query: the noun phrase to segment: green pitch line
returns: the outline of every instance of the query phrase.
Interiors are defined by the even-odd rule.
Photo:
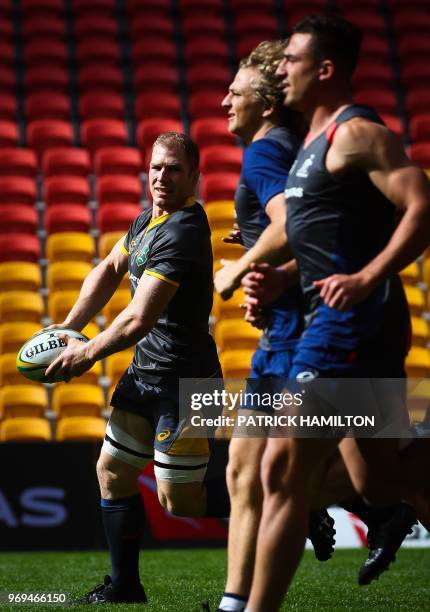
[[[306,552],[292,589],[282,611],[313,612],[350,612],[394,612],[430,611],[430,549],[408,550],[400,551],[397,562],[375,583],[367,587],[359,587],[356,583],[356,573],[365,556],[365,550],[338,550],[330,562],[322,563],[315,561],[312,552]],[[211,609],[215,609],[222,593],[225,574],[226,556],[225,550],[188,549],[181,550],[143,551],[141,557],[141,574],[149,600],[148,606],[134,605],[102,606],[103,610],[157,612],[198,612],[201,601],[209,600]],[[8,592],[66,593],[71,601],[99,583],[108,569],[108,554],[99,552],[77,553],[0,553],[0,590],[3,596]],[[10,606],[2,602],[0,611],[30,610],[35,612],[45,610],[65,610],[64,606],[35,604]],[[88,606],[71,606],[65,609],[80,610],[89,610]]]

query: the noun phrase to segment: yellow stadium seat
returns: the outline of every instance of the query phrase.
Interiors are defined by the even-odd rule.
[[[7,291],[38,291],[42,284],[41,270],[39,265],[35,263],[25,262],[5,262],[0,264],[0,292]]]
[[[64,441],[68,440],[73,441],[102,441],[105,434],[106,422],[102,417],[82,416],[71,417],[63,418],[57,422],[56,440],[60,441]]]
[[[104,259],[111,251],[114,246],[120,239],[124,239],[126,235],[124,231],[117,231],[115,232],[108,232],[100,236],[99,241],[99,255],[100,259]]]
[[[240,245],[227,243],[223,242],[223,238],[227,237],[228,235],[225,230],[214,230],[211,235],[211,239],[213,254],[214,261],[223,259],[230,260],[237,260],[242,256],[244,252],[244,248]]]
[[[218,322],[215,327],[214,334],[215,341],[220,351],[241,349],[239,350],[255,350],[261,335],[261,331],[251,325],[242,319],[225,319]]]
[[[17,385],[10,385],[0,388],[0,416],[6,418],[26,416],[39,417],[43,417],[48,406],[48,398],[46,389],[41,385],[33,385],[19,384]]]
[[[131,348],[109,356],[106,360],[106,375],[109,377],[110,385],[115,385],[131,363],[133,359],[134,352]]]
[[[428,321],[420,317],[411,316],[412,338],[412,344],[415,346],[426,346],[430,339],[430,327]]]
[[[0,388],[9,385],[19,385],[23,384],[35,386],[41,384],[24,377],[17,369],[16,364],[16,353],[7,353],[0,356]]]
[[[425,417],[427,410],[430,405],[430,380],[408,380],[408,393],[407,395],[408,399],[407,404],[410,417],[412,422],[421,422]]]
[[[131,299],[131,295],[129,290],[124,289],[120,289],[115,292],[108,304],[104,307],[103,312],[106,318],[108,323],[111,323],[116,316],[130,304]]]
[[[97,324],[93,322],[89,322],[85,328],[83,329],[81,333],[91,339],[95,337],[99,332],[100,334],[100,330]]]
[[[105,404],[103,391],[101,387],[95,385],[81,384],[65,385],[67,384],[59,384],[54,388],[52,396],[52,409],[59,418],[81,416],[100,416]]]
[[[16,442],[51,441],[51,432],[50,425],[47,419],[32,417],[14,417],[16,418],[5,419],[0,426],[0,440],[4,442],[11,441]]]
[[[64,261],[81,261],[91,263],[95,255],[95,247],[93,238],[90,234],[78,232],[62,232],[49,235],[46,244],[46,254],[49,262]]]
[[[82,384],[95,385],[99,385],[99,380],[103,373],[102,370],[102,361],[97,361],[91,368],[79,377],[75,377],[70,380],[68,384],[71,385]]]
[[[430,351],[426,348],[413,346],[410,351],[406,359],[406,368],[408,376],[413,377],[426,377],[430,376]]]
[[[400,273],[401,278],[404,284],[409,285],[416,285],[420,280],[420,272],[419,267],[417,262],[415,261],[402,270]]]
[[[230,350],[222,352],[219,356],[220,361],[224,377],[227,378],[236,378],[241,379],[249,377],[251,359],[254,352],[253,350]]]
[[[48,314],[54,323],[61,323],[66,317],[75,303],[79,295],[79,291],[75,290],[69,290],[67,291],[60,291],[50,294],[48,298]]]
[[[218,293],[214,292],[214,298],[212,314],[217,320],[221,320],[231,318],[240,319],[238,318],[243,318],[244,310],[240,306],[245,303],[245,295],[242,288],[235,291],[232,297],[226,301],[222,300]]]
[[[230,200],[224,201],[215,201],[206,203],[204,208],[207,216],[211,231],[222,230],[227,237],[229,232],[232,229],[235,222],[235,216],[234,201]]]
[[[67,290],[72,290],[76,291],[80,290],[84,280],[91,270],[93,266],[87,262],[58,261],[50,264],[47,269],[47,286],[50,292],[62,291]]]
[[[39,293],[27,291],[9,291],[0,295],[0,321],[5,322],[19,321],[40,323],[41,318],[44,312],[43,298]]]
[[[418,287],[414,287],[406,285],[404,288],[410,311],[412,315],[420,315],[423,311],[425,307],[425,302],[423,293]]]
[[[7,323],[0,324],[0,354],[11,353],[16,353],[26,341],[30,339],[36,332],[40,331],[40,324],[23,322],[11,322]]]

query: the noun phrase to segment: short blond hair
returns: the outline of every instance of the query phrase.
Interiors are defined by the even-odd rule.
[[[283,57],[286,41],[282,40],[274,41],[263,41],[246,57],[241,60],[239,66],[241,68],[254,68],[260,77],[256,79],[251,79],[250,85],[254,92],[266,102],[278,104],[282,105],[284,95],[283,95],[281,79],[276,75],[276,71]]]

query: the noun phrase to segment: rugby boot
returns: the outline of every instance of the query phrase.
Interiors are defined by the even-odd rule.
[[[113,584],[110,576],[106,575],[103,584],[98,585],[92,590],[85,594],[84,597],[75,603],[80,604],[94,604],[117,603],[147,603],[147,599],[145,591],[142,585],[138,584],[132,588],[119,587]]]
[[[334,551],[336,529],[334,529],[334,520],[325,509],[319,512],[311,512],[309,516],[309,524],[308,537],[312,543],[314,550],[315,557],[320,561],[326,561],[331,558]]]

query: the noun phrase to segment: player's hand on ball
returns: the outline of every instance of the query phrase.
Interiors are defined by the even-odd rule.
[[[365,300],[373,288],[369,281],[364,278],[359,272],[351,275],[343,274],[336,274],[314,282],[314,286],[320,290],[320,296],[326,305],[340,311],[344,311]]]
[[[92,367],[95,361],[88,356],[88,347],[87,343],[83,343],[76,339],[71,337],[59,334],[59,337],[66,342],[67,347],[50,365],[46,370],[45,375],[49,382],[54,382],[60,380],[67,382],[72,378],[81,375]]]

